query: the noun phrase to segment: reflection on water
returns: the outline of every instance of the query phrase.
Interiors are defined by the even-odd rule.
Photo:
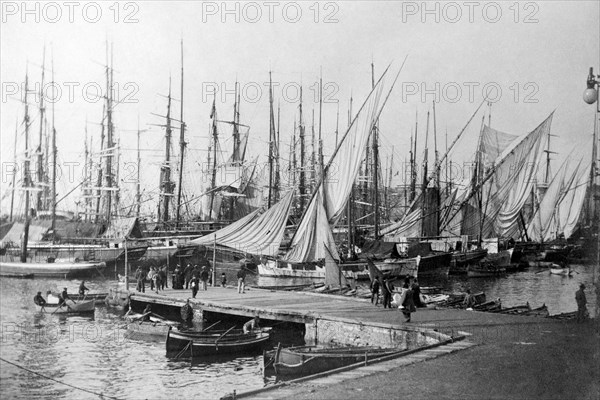
[[[196,360],[192,363],[190,359],[172,360],[166,357],[164,341],[131,340],[125,338],[126,326],[121,313],[102,307],[96,307],[95,313],[89,317],[41,314],[36,312],[33,302],[33,296],[37,291],[56,290],[65,286],[75,293],[80,281],[26,280],[2,278],[0,282],[0,319],[2,338],[0,348],[1,357],[31,370],[72,385],[109,396],[121,398],[182,398],[187,397],[218,398],[229,392],[256,389],[272,382],[274,378],[263,379],[261,368],[262,355],[225,359],[217,357],[210,359]],[[77,396],[88,398],[91,394],[73,389],[2,362],[0,373],[3,398],[72,398]],[[85,284],[94,292],[107,292],[112,283],[104,281],[90,281]]]
[[[1,278],[0,286],[1,357],[58,380],[95,392],[120,398],[218,398],[229,392],[256,389],[274,382],[274,377],[263,378],[261,369],[262,355],[224,358],[220,356],[202,359],[170,359],[166,357],[164,340],[154,341],[125,338],[126,326],[121,312],[98,306],[91,316],[73,316],[40,314],[35,311],[33,297],[36,292],[49,290],[58,291],[66,286],[74,294],[80,281],[40,280],[24,280]],[[595,300],[592,282],[592,266],[574,266],[574,277],[551,275],[547,270],[533,269],[500,277],[484,278],[451,277],[443,280],[421,280],[421,286],[440,286],[447,291],[463,291],[469,288],[473,292],[485,291],[488,299],[501,298],[505,308],[529,302],[532,307],[547,305],[551,314],[577,310],[574,295],[581,282],[586,283],[589,310],[593,315]],[[2,362],[0,373],[3,398],[72,398],[76,396],[91,397],[89,393],[81,392]],[[267,278],[248,274],[248,284],[265,286],[280,285],[298,285],[312,282],[304,279]],[[90,281],[85,284],[94,292],[107,292],[114,283],[103,281]],[[272,341],[274,345],[290,336],[283,332]],[[230,285],[235,282],[235,271],[226,271]],[[297,336],[290,344],[300,344]],[[357,282],[362,286],[367,286],[368,282]]]

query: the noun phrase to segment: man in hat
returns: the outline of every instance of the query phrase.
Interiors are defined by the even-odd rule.
[[[207,265],[203,266],[200,273],[200,277],[202,284],[202,290],[206,291],[207,289],[207,284],[209,277],[209,273],[207,267],[205,266]]]
[[[580,289],[576,293],[575,297],[577,304],[578,308],[577,315],[577,322],[580,323],[585,321],[587,316],[587,310],[586,306],[587,302],[584,290],[586,285],[580,283]]]
[[[138,266],[135,274],[136,282],[136,291],[141,292],[145,292],[144,273],[141,268],[141,266]]]
[[[79,295],[81,296],[85,296],[85,291],[89,291],[89,289],[85,286],[84,282],[86,281],[82,281],[79,287]]]
[[[61,306],[64,304],[66,304],[66,300],[70,298],[67,292],[67,288],[65,287],[64,287],[62,292],[59,297],[59,306]]]
[[[43,297],[41,291],[38,291],[36,296],[34,298],[34,303],[39,306],[43,307],[46,305],[46,301]]]

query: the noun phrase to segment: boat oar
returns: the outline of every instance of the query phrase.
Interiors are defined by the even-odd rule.
[[[204,329],[202,329],[202,332],[207,331],[215,326],[221,322],[222,321],[217,321],[217,322]]]
[[[230,328],[216,339],[215,341],[215,345],[217,345],[218,341],[221,339],[227,334],[235,328],[235,326],[233,326]]]
[[[63,303],[59,305],[60,306],[56,308],[51,314],[52,316],[55,313],[65,305],[65,303]]]

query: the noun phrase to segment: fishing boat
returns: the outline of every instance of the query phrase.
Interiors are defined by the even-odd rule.
[[[131,321],[127,326],[127,336],[131,338],[137,337],[142,336],[140,337],[152,336],[157,337],[164,338],[173,325],[157,318],[151,317],[149,321],[145,321],[141,320],[137,321]]]
[[[95,309],[95,300],[90,300],[77,302],[65,303],[61,305],[57,304],[47,304],[43,306],[36,305],[36,309],[38,312],[50,314],[66,314],[89,313],[93,313]]]
[[[315,346],[297,346],[299,347],[282,348],[278,348],[275,353],[273,365],[277,375],[310,375],[326,371],[361,362],[367,362],[378,358],[395,354],[400,354],[403,350],[396,348],[385,348],[361,346],[357,347],[348,346],[346,347],[334,347],[330,348]]]
[[[56,278],[63,278],[67,279],[75,277],[89,276],[100,273],[101,274],[106,267],[106,263],[102,262],[74,262],[57,260],[53,262],[25,262],[0,260],[0,276],[28,275],[33,277]]]
[[[168,355],[177,352],[176,358],[187,355],[193,357],[216,354],[234,354],[250,353],[256,351],[260,351],[270,338],[270,330],[259,330],[255,332],[245,333],[234,333],[229,335],[230,331],[226,331],[222,333],[214,332],[196,332],[196,334],[187,333],[171,329],[167,331],[166,349]]]
[[[472,265],[477,263],[485,257],[488,253],[487,249],[476,249],[471,251],[463,252],[457,251],[452,254],[452,259],[450,265],[449,274],[463,274],[467,273],[467,269],[469,265]]]
[[[550,273],[555,275],[570,276],[571,276],[573,271],[571,270],[570,266],[564,267],[560,265],[556,264],[552,264],[549,269]]]

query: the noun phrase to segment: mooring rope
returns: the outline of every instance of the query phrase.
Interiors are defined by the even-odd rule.
[[[104,398],[120,400],[120,398],[99,393],[84,388],[78,387],[73,385],[56,379],[42,374],[10,361],[9,361],[1,357],[0,356],[0,360],[31,373],[37,375],[41,377],[61,384],[79,390],[95,395],[99,397]]]

